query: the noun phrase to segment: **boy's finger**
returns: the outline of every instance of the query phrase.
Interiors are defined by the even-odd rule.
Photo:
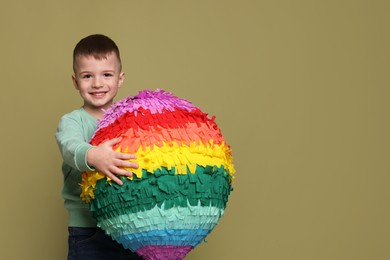
[[[132,168],[136,169],[140,167],[139,166],[138,163],[134,162],[125,161],[121,161],[117,164],[120,164],[117,166],[125,168]]]
[[[127,167],[131,167],[132,163],[128,161],[124,160],[118,160],[120,159],[116,160],[115,165],[115,166],[123,168]]]
[[[114,138],[106,141],[104,143],[110,146],[112,146],[118,143],[122,140],[122,137],[116,137],[118,138]]]
[[[123,183],[119,178],[112,174],[107,174],[107,178],[108,177],[113,181],[119,185],[121,186]]]
[[[120,152],[117,153],[118,159],[126,160],[133,159],[137,159],[137,156],[135,154],[123,153],[118,153]]]
[[[118,168],[115,173],[115,174],[125,176],[130,177],[132,176],[132,172],[124,169]]]

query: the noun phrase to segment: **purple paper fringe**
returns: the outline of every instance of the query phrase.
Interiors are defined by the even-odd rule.
[[[137,115],[138,109],[142,108],[145,109],[150,110],[152,114],[161,113],[165,109],[170,111],[174,111],[176,109],[181,109],[189,111],[189,112],[198,108],[190,102],[186,100],[173,95],[172,93],[159,89],[155,91],[147,90],[141,91],[135,96],[130,96],[113,103],[113,105],[105,111],[105,115],[99,122],[98,126],[97,131],[102,128],[106,127],[112,123],[118,118],[128,112]]]
[[[158,246],[148,245],[150,246],[146,246],[139,248],[136,252],[137,254],[141,256],[147,260],[181,260],[194,248],[191,246]]]

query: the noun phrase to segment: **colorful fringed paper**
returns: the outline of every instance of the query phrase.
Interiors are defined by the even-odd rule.
[[[115,240],[145,258],[153,260],[181,259],[204,239],[218,223],[224,212],[230,192],[235,170],[232,161],[230,147],[225,141],[215,121],[206,114],[189,102],[163,90],[139,92],[136,96],[126,98],[117,102],[105,112],[104,118],[100,122],[91,142],[94,146],[116,137],[122,137],[121,141],[114,149],[121,152],[136,154],[139,169],[128,169],[133,172],[133,177],[127,178],[122,177],[123,185],[119,186],[98,172],[84,172],[82,176],[82,199],[88,203],[100,227]]]

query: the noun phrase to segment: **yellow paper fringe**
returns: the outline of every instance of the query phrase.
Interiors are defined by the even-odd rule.
[[[189,145],[183,144],[179,144],[175,142],[171,143],[163,142],[162,146],[147,147],[143,150],[141,146],[136,153],[137,157],[135,160],[139,165],[139,169],[125,168],[125,169],[134,173],[138,178],[142,178],[142,170],[152,173],[159,168],[164,167],[170,170],[175,166],[175,174],[187,174],[187,167],[191,173],[195,173],[196,167],[197,165],[205,167],[210,166],[224,167],[228,171],[233,181],[235,169],[233,165],[229,146],[224,143],[220,144],[213,144],[212,140],[206,144],[201,143],[200,145],[194,142]],[[97,181],[106,177],[102,173],[95,171],[93,172],[86,172],[82,173],[82,198],[94,198],[93,191]],[[123,147],[119,146],[116,150],[118,152],[126,152],[128,151],[127,147]]]

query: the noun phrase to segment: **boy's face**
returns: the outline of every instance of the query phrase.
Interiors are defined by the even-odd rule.
[[[103,114],[102,109],[106,109],[111,106],[113,100],[117,93],[118,89],[122,84],[124,80],[124,74],[120,69],[120,65],[115,53],[106,54],[106,59],[97,59],[92,56],[82,56],[76,57],[75,73],[72,77],[73,82],[75,87],[79,92],[84,101],[84,109],[95,117],[100,118]]]

